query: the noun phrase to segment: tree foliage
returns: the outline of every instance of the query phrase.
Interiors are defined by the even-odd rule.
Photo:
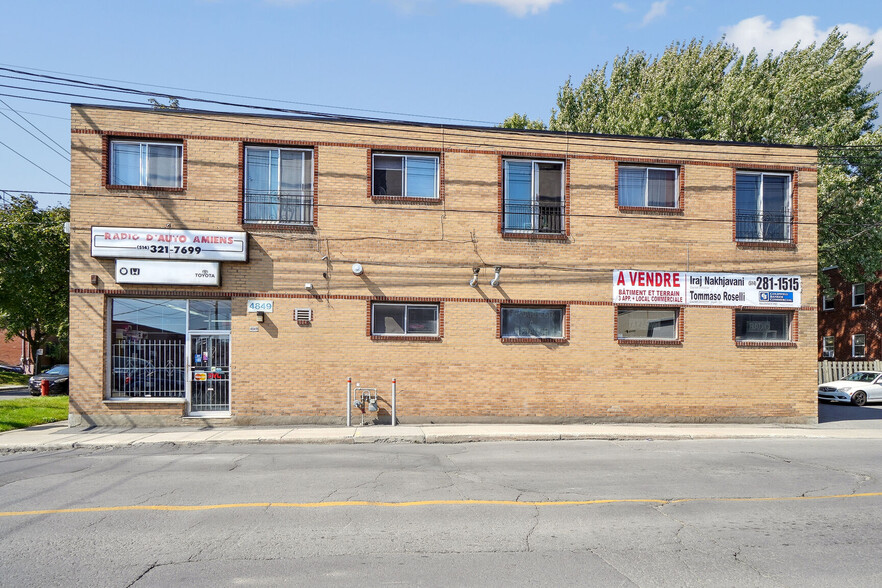
[[[548,126],[550,130],[745,142],[802,144],[822,147],[818,185],[819,266],[838,265],[847,279],[855,281],[875,279],[875,271],[882,269],[882,132],[873,127],[878,114],[875,101],[879,94],[862,85],[862,72],[872,54],[872,44],[846,46],[846,36],[835,28],[822,44],[798,45],[778,55],[770,53],[761,59],[754,50],[745,55],[724,40],[712,43],[695,40],[670,45],[659,57],[640,52],[627,52],[609,63],[591,70],[578,86],[568,79],[560,88]],[[532,121],[523,115],[515,115],[505,121],[510,128],[540,128],[541,121]]]
[[[36,365],[36,352],[55,337],[63,343],[68,339],[69,240],[63,229],[63,224],[69,220],[69,209],[65,207],[39,209],[33,196],[13,196],[8,204],[0,205],[0,327],[6,330],[9,338],[17,334],[30,343],[32,358]]]

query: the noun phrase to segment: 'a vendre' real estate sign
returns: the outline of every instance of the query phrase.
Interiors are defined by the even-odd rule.
[[[614,281],[613,300],[615,304],[645,305],[735,306],[797,308],[801,306],[801,276],[766,274],[749,274],[615,270],[613,276]]]
[[[247,234],[243,232],[134,228],[91,227],[91,256],[96,257],[207,261],[247,261]]]

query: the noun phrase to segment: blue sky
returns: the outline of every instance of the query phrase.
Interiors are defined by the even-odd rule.
[[[793,45],[822,39],[837,24],[856,41],[876,40],[878,52],[865,72],[870,86],[882,90],[882,3],[850,0],[834,2],[722,2],[718,0],[633,0],[596,2],[580,0],[153,0],[145,2],[83,0],[48,2],[3,2],[0,66],[67,74],[92,81],[115,80],[147,89],[165,88],[166,92],[200,96],[213,92],[252,97],[229,99],[258,104],[257,98],[284,102],[274,106],[390,117],[418,116],[419,120],[497,123],[516,111],[547,120],[559,87],[569,76],[578,81],[589,71],[628,49],[658,53],[673,41],[701,37],[713,41],[724,35],[743,50],[780,51]],[[69,162],[12,123],[7,116],[52,144],[0,102],[0,158],[0,190],[64,192],[69,176]],[[0,96],[12,108],[62,146],[69,146],[69,107]],[[67,196],[40,196],[41,204],[68,203]],[[10,147],[46,170],[42,171],[11,151]],[[18,90],[0,88],[0,94],[30,94]],[[18,80],[2,79],[1,84],[22,85]]]

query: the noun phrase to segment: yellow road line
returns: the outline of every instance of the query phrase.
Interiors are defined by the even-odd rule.
[[[201,511],[246,508],[304,508],[367,507],[411,507],[444,505],[451,506],[485,505],[496,506],[527,506],[531,507],[578,506],[624,503],[669,504],[692,502],[759,502],[882,497],[882,492],[869,493],[807,496],[708,498],[654,499],[608,499],[561,501],[467,500],[435,500],[392,502],[370,501],[304,502],[260,502],[205,505],[136,505],[17,511],[0,512],[1,517],[100,512],[131,511]]]

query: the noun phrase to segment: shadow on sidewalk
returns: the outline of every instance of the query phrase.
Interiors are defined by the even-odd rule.
[[[845,404],[841,404],[833,403],[829,404],[819,402],[818,409],[818,420],[819,424],[827,423],[857,421],[874,421],[878,422],[879,427],[882,428],[882,404],[877,404],[861,407]]]

